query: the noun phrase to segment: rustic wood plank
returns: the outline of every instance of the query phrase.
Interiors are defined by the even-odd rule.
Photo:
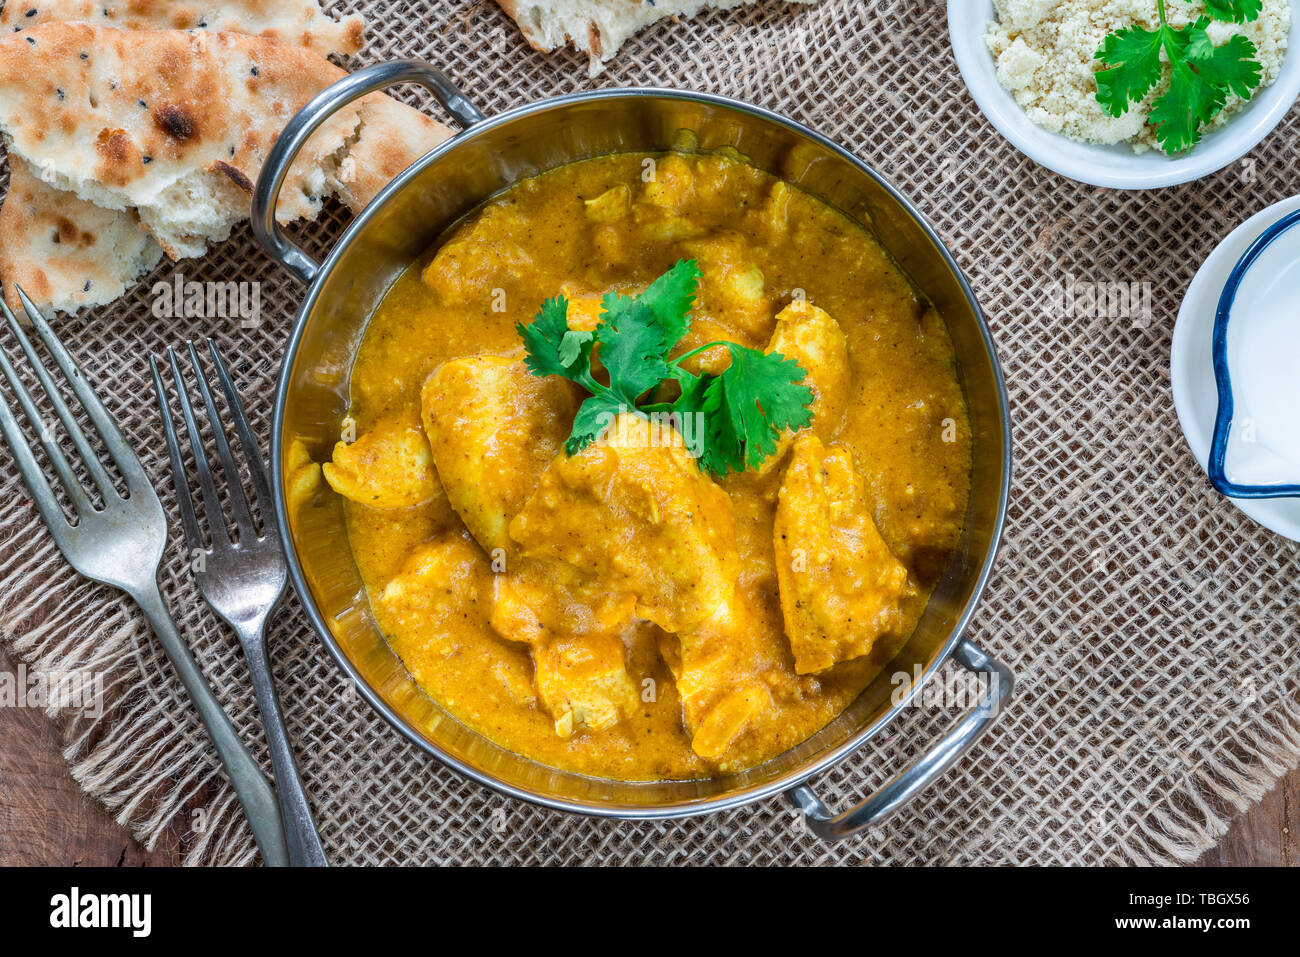
[[[179,863],[179,842],[168,834],[153,852],[147,852],[102,807],[85,795],[73,779],[62,756],[58,734],[51,721],[38,709],[0,707],[0,818],[0,865],[157,866]],[[14,672],[17,664],[0,647],[0,670]]]
[[[1300,833],[1300,770],[1295,770],[1283,779],[1259,804],[1233,821],[1229,832],[1212,851],[1206,852],[1198,862],[1199,866],[1300,866]]]

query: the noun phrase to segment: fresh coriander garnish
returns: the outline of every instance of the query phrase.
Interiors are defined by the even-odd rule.
[[[1166,154],[1187,150],[1200,139],[1202,125],[1212,120],[1224,107],[1229,92],[1247,100],[1261,83],[1262,71],[1253,42],[1237,33],[1216,48],[1211,41],[1206,28],[1213,21],[1245,23],[1259,18],[1263,0],[1204,0],[1205,15],[1179,29],[1168,25],[1165,0],[1158,0],[1159,26],[1151,31],[1133,24],[1108,35],[1094,57],[1107,65],[1096,74],[1098,103],[1113,117],[1121,117],[1131,105],[1140,102],[1163,77],[1162,50],[1167,57],[1171,68],[1169,89],[1155,100],[1148,121],[1155,129],[1156,140]]]
[[[688,331],[700,272],[693,260],[681,260],[635,297],[609,292],[602,299],[602,314],[594,331],[569,330],[567,319],[568,300],[561,296],[545,300],[533,321],[516,327],[526,346],[525,366],[536,376],[558,375],[578,383],[591,394],[579,408],[565,452],[572,456],[590,444],[619,412],[672,416],[680,423],[702,423],[704,433],[698,465],[716,476],[757,466],[774,452],[783,429],[799,430],[811,422],[812,390],[801,384],[807,375],[797,361],[725,341],[709,342],[670,360],[668,356]],[[730,351],[731,363],[723,373],[696,375],[681,366],[688,358],[720,345]],[[678,396],[671,401],[644,402],[662,384],[672,382],[678,386]],[[594,346],[600,345],[599,360],[608,375],[608,385],[597,379],[591,365]]]

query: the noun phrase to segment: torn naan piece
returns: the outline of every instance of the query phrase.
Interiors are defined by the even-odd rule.
[[[57,312],[73,313],[82,308],[108,303],[120,297],[135,280],[158,264],[164,254],[154,239],[143,230],[135,213],[106,210],[43,183],[18,156],[10,156],[10,183],[0,214],[0,278],[6,300],[18,316],[25,315],[14,286],[19,285],[45,315]]]
[[[539,51],[549,52],[568,44],[589,57],[588,75],[595,78],[615,55],[624,42],[649,25],[664,18],[680,19],[695,16],[708,7],[727,9],[751,3],[755,0],[617,0],[497,0],[499,6],[516,22],[528,43]],[[812,4],[819,0],[791,0],[795,3]]]
[[[323,13],[318,0],[139,0],[115,0],[110,4],[97,0],[10,0],[0,12],[0,33],[19,32],[49,22],[81,22],[129,30],[201,30],[247,34],[307,48],[325,56],[333,53],[356,54],[364,44],[364,21],[355,14],[336,21]]]
[[[252,187],[270,148],[285,123],[316,93],[345,74],[312,50],[239,34],[167,31],[125,31],[57,21],[0,38],[0,125],[10,152],[24,158],[43,181],[108,209],[137,210],[142,223],[172,259],[202,255],[209,241],[222,241],[247,214]],[[281,194],[278,218],[285,222],[319,213],[328,188],[327,176],[343,147],[356,134],[361,109],[355,103],[326,122],[301,150]]]
[[[360,126],[354,142],[346,148],[329,180],[331,186],[342,201],[355,213],[360,213],[383,188],[418,159],[451,136],[453,131],[423,113],[382,93],[374,93],[361,99]]]

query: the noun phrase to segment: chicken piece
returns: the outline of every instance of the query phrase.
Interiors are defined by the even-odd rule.
[[[778,313],[776,326],[765,352],[780,354],[799,363],[806,373],[803,383],[813,391],[811,431],[824,441],[829,441],[841,426],[850,397],[851,377],[846,337],[836,321],[824,310],[804,300],[795,300]],[[787,450],[794,440],[794,433],[787,430],[778,438],[776,451],[765,460],[759,471],[766,473],[783,461]]]
[[[385,630],[420,630],[432,634],[445,634],[451,631],[448,625],[471,621],[487,624],[490,607],[492,573],[483,553],[466,534],[461,533],[421,547],[412,554],[399,574],[388,582],[377,597],[375,612]]]
[[[636,707],[636,686],[628,673],[623,633],[633,625],[634,599],[629,595],[615,595],[585,587],[570,567],[554,561],[523,558],[513,563],[510,570],[495,577],[490,623],[500,636],[530,646],[538,692],[561,738],[583,729],[598,731],[612,726]]]
[[[636,614],[674,633],[709,618],[732,601],[740,568],[730,498],[697,467],[677,430],[627,412],[616,417],[604,435],[575,456],[558,455],[542,476],[534,493],[510,525],[510,534],[528,556],[566,562],[594,586],[636,596]]]
[[[695,197],[695,172],[690,161],[680,153],[671,153],[653,160],[653,166],[647,165],[643,167],[643,184],[642,197],[646,203],[657,208],[678,213],[683,212]]]
[[[708,619],[676,635],[662,634],[659,641],[660,653],[673,676],[681,703],[683,725],[692,738],[692,750],[707,760],[720,763],[740,735],[774,705],[769,685],[781,683],[772,676],[765,648],[767,630],[755,616],[757,595],[738,587],[735,600]]]
[[[285,497],[290,513],[295,513],[316,494],[321,485],[322,472],[320,465],[314,462],[306,445],[301,437],[296,435],[291,438],[285,454],[284,468],[285,478]]]
[[[690,161],[678,154],[673,153],[657,158],[652,166],[644,166],[642,174],[643,186],[634,204],[634,213],[641,235],[647,240],[669,243],[700,236],[708,228],[699,217],[689,214],[697,196],[695,171]]]
[[[497,621],[501,576],[493,575],[486,557],[466,531],[419,548],[378,595],[375,604],[376,619],[397,648],[410,672],[418,678],[430,668],[432,660],[454,654],[461,648],[454,636],[477,626],[485,635]],[[535,692],[508,674],[497,674],[516,701],[541,704],[554,720],[557,734],[564,738],[581,729],[605,730],[636,707],[636,687],[627,670],[625,646],[617,632],[559,636],[539,628],[527,636],[534,667]]]
[[[497,640],[488,626],[492,576],[485,555],[464,530],[422,546],[409,556],[401,569],[371,601],[377,624],[414,678],[423,685],[437,685],[436,676],[449,659],[459,656],[482,657],[477,650]],[[539,702],[528,663],[506,658],[494,663],[484,676],[497,683],[508,700],[530,707]]]
[[[613,635],[552,638],[535,645],[532,651],[537,689],[543,705],[554,720],[556,734],[566,739],[579,730],[601,731],[612,727],[637,707],[637,691],[626,667],[626,648],[621,639]]]
[[[513,291],[533,269],[533,259],[522,244],[511,237],[522,222],[518,213],[496,206],[488,206],[474,224],[440,249],[421,274],[423,282],[438,294],[445,305],[471,305],[480,301],[486,312],[498,290]]]
[[[785,182],[778,179],[772,186],[761,207],[761,221],[774,238],[783,237],[788,227],[792,188]]]
[[[374,508],[385,509],[409,507],[427,503],[438,495],[439,487],[428,440],[420,427],[391,420],[382,420],[376,426],[349,444],[341,441],[334,446],[332,461],[322,464],[322,472],[329,485],[339,494],[355,502]]]
[[[776,327],[766,349],[767,353],[779,353],[800,363],[806,374],[804,382],[814,393],[811,430],[825,441],[829,440],[841,424],[849,401],[851,385],[847,339],[836,320],[824,310],[804,300],[794,300],[778,313]]]
[[[521,509],[549,462],[563,448],[579,403],[575,386],[556,377],[540,378],[529,373],[521,360],[492,356],[474,356],[447,361],[437,368],[423,386],[421,397],[422,412],[434,463],[451,505],[484,550],[510,555],[515,550],[507,532],[509,520]]]
[[[872,518],[863,483],[847,447],[837,445],[828,450],[814,433],[804,431],[795,439],[791,460],[780,487],[774,526],[774,541],[781,606],[797,674],[821,673],[837,663],[868,654],[879,637],[897,634],[903,623],[902,601],[914,593],[906,568],[891,554]]]
[[[626,266],[630,264],[636,251],[636,245],[622,222],[631,214],[632,204],[631,190],[627,184],[617,184],[594,198],[584,200],[584,215],[592,226],[592,242],[600,262],[606,266]]]
[[[635,596],[586,585],[573,568],[556,560],[521,557],[511,564],[507,571],[496,576],[491,615],[491,626],[504,638],[530,645],[552,638],[591,635],[618,635],[633,623],[636,609]]]
[[[591,222],[604,224],[616,222],[629,215],[631,208],[631,190],[626,184],[617,184],[594,198],[584,200],[584,214]]]
[[[774,705],[770,691],[760,683],[752,682],[727,693],[711,708],[692,738],[692,749],[701,757],[715,762],[723,757],[734,741],[757,716]]]
[[[699,284],[697,310],[701,315],[710,316],[754,341],[762,341],[772,328],[774,301],[766,292],[766,281],[762,270],[753,260],[748,242],[742,234],[728,229],[703,238],[689,241],[683,244],[686,251],[696,262],[702,274]]]

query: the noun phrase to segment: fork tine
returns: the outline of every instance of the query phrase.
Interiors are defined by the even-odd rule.
[[[229,535],[213,478],[188,396],[185,383],[173,348],[169,346],[166,351],[194,458],[209,531],[213,542],[229,543]]]
[[[223,359],[217,349],[213,340],[209,336],[206,343],[228,405],[233,414],[238,438],[250,471],[263,522],[264,528],[273,528],[275,520],[269,478],[260,452],[259,445],[251,429],[241,402]]]
[[[0,432],[4,437],[18,466],[20,474],[42,517],[62,548],[60,532],[70,526],[44,473],[38,464],[27,441],[18,425],[7,399],[0,395]],[[0,356],[7,369],[9,363],[1,349]]]
[[[226,477],[232,512],[242,540],[255,538],[256,534],[248,503],[245,496],[239,471],[236,465],[226,436],[223,422],[217,411],[208,383],[192,341],[187,341],[186,345],[202,399],[211,425],[218,454]]]
[[[15,394],[28,420],[36,431],[40,442],[73,504],[74,510],[81,516],[94,510],[88,496],[73,472],[63,452],[42,420],[31,394],[19,378],[5,351],[0,348],[0,368]],[[29,448],[14,420],[14,435],[5,434],[17,456],[16,440],[21,443],[38,474],[42,474]],[[4,306],[4,312],[9,313],[8,307]],[[25,479],[35,478],[24,474]]]
[[[172,468],[173,484],[181,516],[183,529],[187,542],[192,549],[203,549],[204,545],[199,529],[188,484],[185,480],[185,473],[175,429],[173,414],[167,401],[157,361],[154,356],[150,356],[149,361]]]
[[[112,417],[82,375],[75,362],[54,333],[44,317],[19,285],[14,287],[34,327],[82,405],[111,458],[127,482],[128,491],[148,489],[152,493],[152,486],[145,471]]]
[[[118,496],[112,480],[88,442],[83,432],[59,391],[55,386],[44,364],[38,356],[30,340],[7,305],[3,305],[3,314],[42,386],[48,395],[58,417],[71,438],[75,447],[96,485],[107,502]]]

